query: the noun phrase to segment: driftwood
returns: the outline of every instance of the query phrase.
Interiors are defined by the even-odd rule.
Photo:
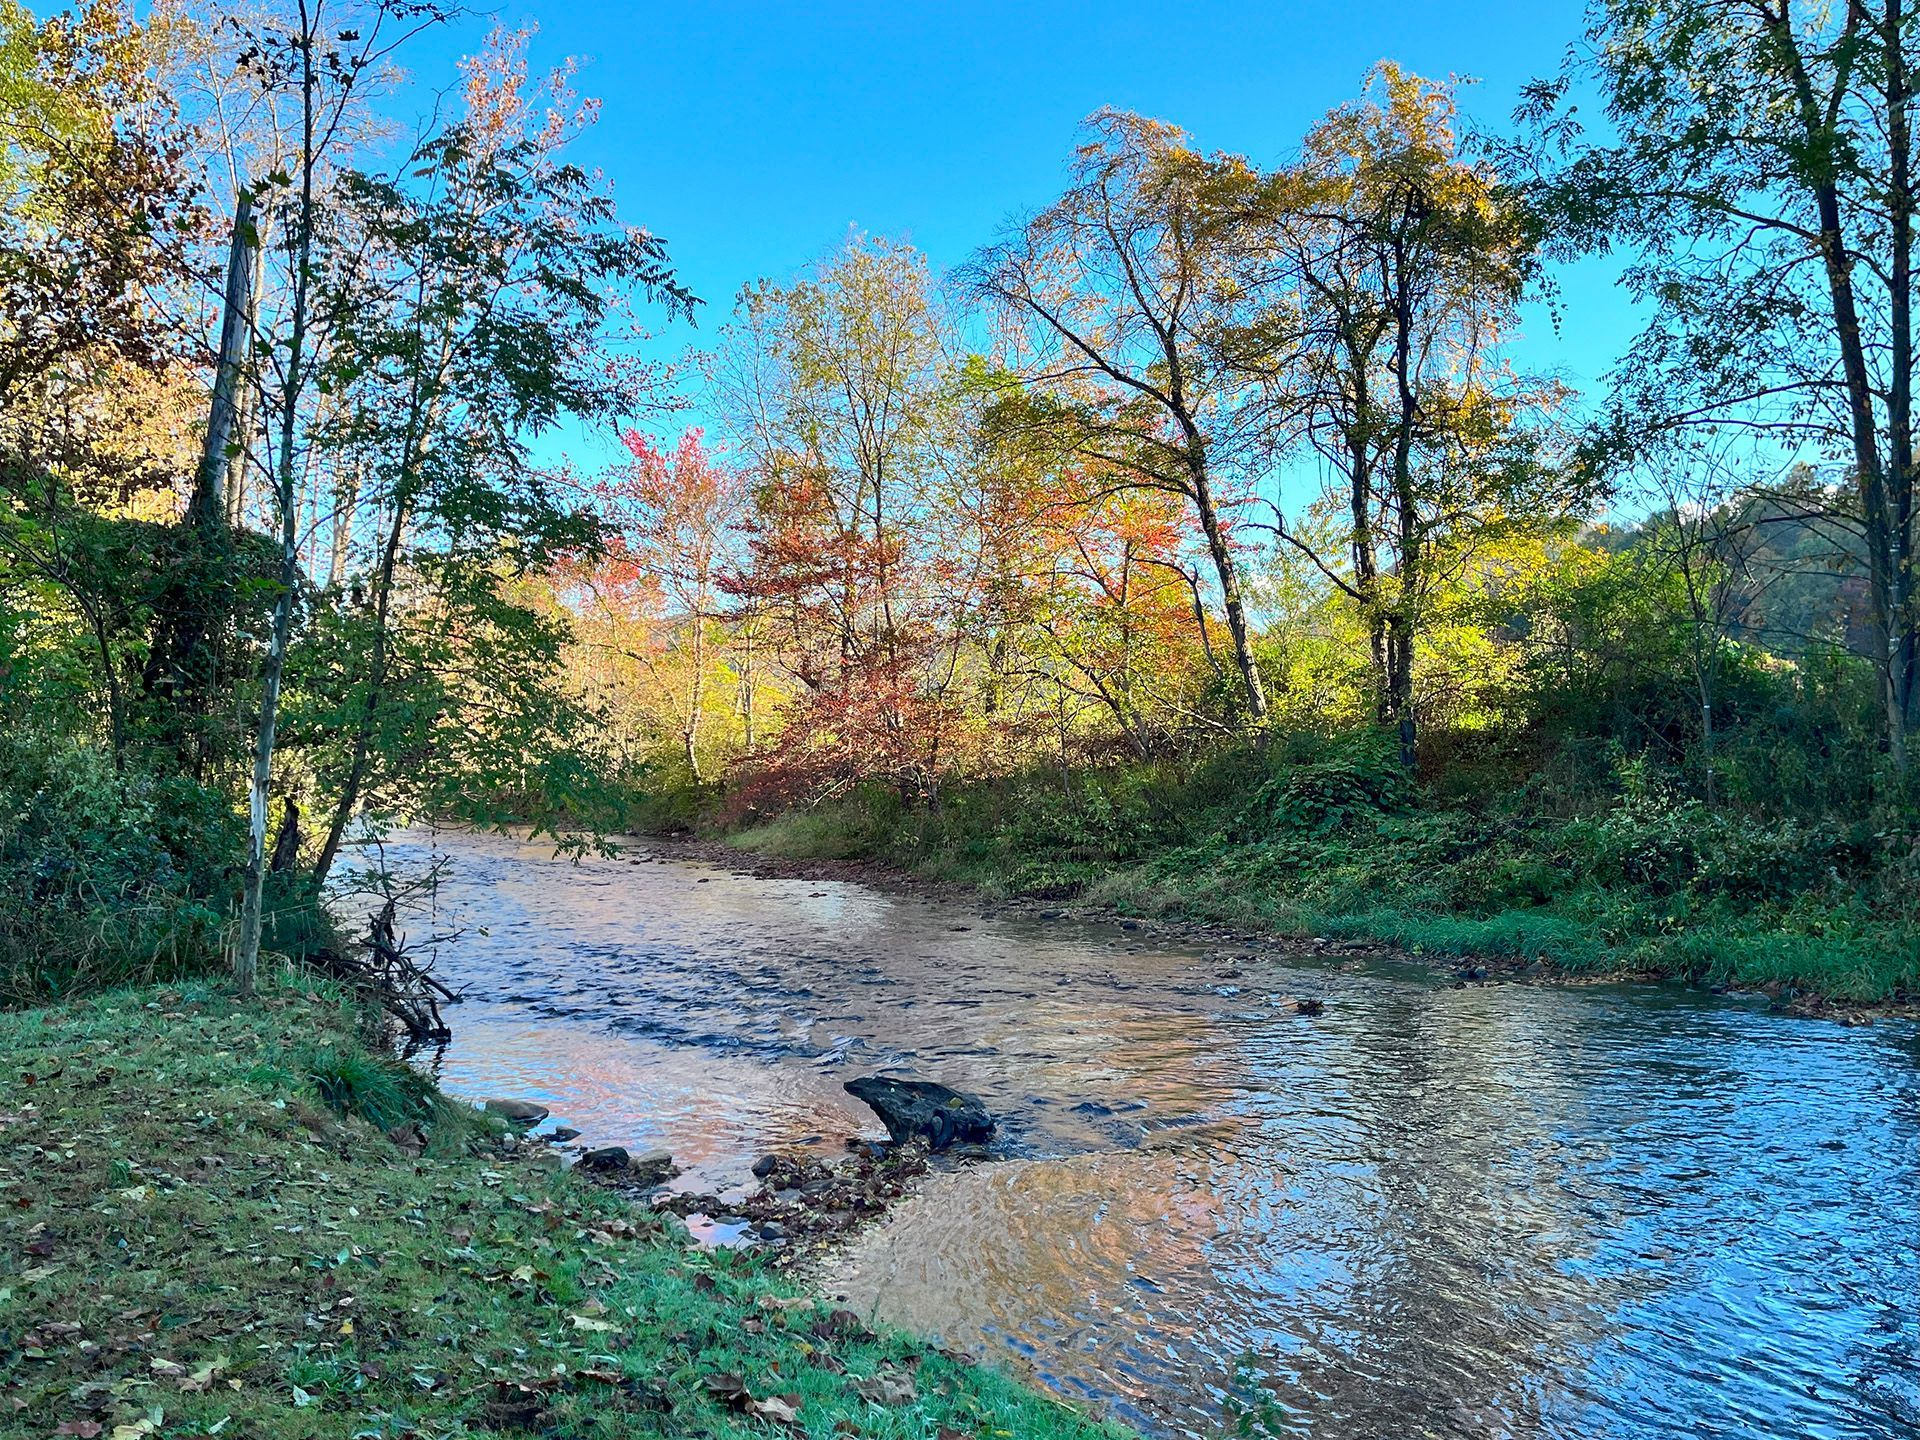
[[[337,978],[365,990],[406,1029],[408,1040],[442,1043],[451,1038],[451,1031],[440,1013],[442,1003],[457,1003],[460,998],[432,974],[432,962],[417,960],[395,928],[396,902],[390,898],[380,911],[371,916],[370,933],[362,958],[351,959],[333,955],[329,968]]]

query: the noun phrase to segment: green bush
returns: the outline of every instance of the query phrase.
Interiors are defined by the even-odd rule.
[[[244,842],[238,822],[214,794],[181,775],[158,777],[132,766],[117,771],[103,747],[57,736],[13,736],[0,747],[0,1003],[18,1003],[133,982],[177,977],[214,968],[220,964],[227,897]]]
[[[1284,753],[1277,770],[1261,784],[1235,817],[1233,831],[1238,838],[1256,839],[1280,832],[1324,836],[1357,824],[1375,823],[1381,816],[1403,809],[1411,799],[1411,785],[1391,740],[1381,732],[1366,730],[1322,741],[1315,737],[1301,737]]]

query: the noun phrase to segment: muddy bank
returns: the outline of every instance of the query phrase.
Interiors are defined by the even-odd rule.
[[[1571,970],[1545,957],[1530,959],[1509,955],[1435,956],[1368,939],[1319,937],[1257,928],[1199,916],[1134,916],[1108,905],[1069,900],[990,896],[974,886],[930,880],[875,860],[792,858],[743,849],[721,840],[676,834],[645,839],[659,854],[696,860],[756,878],[811,880],[860,884],[886,893],[903,894],[975,908],[984,916],[1041,920],[1112,920],[1142,934],[1182,944],[1218,947],[1225,959],[1258,951],[1343,962],[1383,961],[1423,966],[1457,984],[1518,983],[1573,986],[1633,983],[1653,985],[1691,983],[1670,973],[1630,967]],[[1920,997],[1898,995],[1875,1001],[1841,1001],[1775,981],[1752,989],[1720,985],[1697,987],[1712,995],[1747,994],[1763,996],[1778,1012],[1850,1025],[1872,1024],[1878,1018],[1920,1019]]]

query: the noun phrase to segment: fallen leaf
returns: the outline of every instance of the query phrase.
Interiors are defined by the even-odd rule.
[[[812,1298],[803,1296],[785,1297],[762,1293],[757,1302],[760,1308],[771,1310],[786,1311],[800,1310],[812,1308],[815,1302]]]
[[[873,1333],[867,1329],[855,1313],[844,1309],[834,1309],[827,1315],[812,1322],[808,1328],[816,1338],[845,1338],[860,1341],[873,1339]]]
[[[187,1393],[199,1393],[207,1390],[220,1370],[224,1369],[228,1362],[224,1355],[195,1370],[180,1382],[181,1391]]]
[[[571,1314],[570,1319],[575,1328],[583,1331],[607,1333],[618,1332],[619,1326],[614,1323],[579,1314]]]
[[[750,1399],[744,1407],[747,1413],[785,1425],[799,1425],[801,1398],[797,1395],[773,1396],[757,1399]]]
[[[911,1376],[895,1369],[884,1369],[873,1376],[855,1379],[852,1384],[855,1392],[867,1401],[889,1406],[911,1404],[918,1398]]]

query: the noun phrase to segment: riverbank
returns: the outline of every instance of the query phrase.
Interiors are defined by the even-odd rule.
[[[1081,773],[1044,788],[1031,778],[950,786],[934,809],[869,791],[743,824],[714,818],[697,829],[703,841],[763,863],[828,866],[821,873],[885,883],[888,874],[971,892],[991,903],[1154,921],[1208,939],[1249,932],[1285,941],[1371,947],[1491,972],[1570,980],[1679,978],[1706,986],[1764,992],[1786,1008],[1845,1019],[1885,1010],[1913,1013],[1920,998],[1920,933],[1912,845],[1899,834],[1865,834],[1831,823],[1764,823],[1689,805],[1622,802],[1587,814],[1482,813],[1411,799],[1374,782],[1367,767],[1336,760],[1275,767],[1266,779],[1198,773],[1155,780],[1135,772]]]
[[[7,1089],[0,1116],[0,1433],[132,1439],[215,1435],[310,1437],[466,1435],[693,1436],[801,1435],[1106,1437],[1120,1434],[1039,1393],[818,1303],[749,1254],[693,1249],[675,1226],[560,1170],[547,1147],[522,1141],[369,1047],[368,1019],[338,995],[282,988],[244,1005],[209,984],[126,991],[0,1017]]]

